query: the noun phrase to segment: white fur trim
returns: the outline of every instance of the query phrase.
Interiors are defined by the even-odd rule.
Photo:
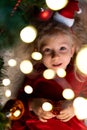
[[[72,25],[73,25],[75,20],[70,18],[65,17],[62,15],[61,15],[57,12],[56,12],[53,17],[54,17],[54,19],[65,24],[70,27],[72,27]]]

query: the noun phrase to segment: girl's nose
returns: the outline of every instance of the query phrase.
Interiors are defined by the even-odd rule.
[[[53,51],[51,55],[52,55],[52,58],[59,57],[61,55],[57,52]]]

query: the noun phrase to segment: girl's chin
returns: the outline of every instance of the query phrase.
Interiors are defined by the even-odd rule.
[[[54,71],[56,72],[61,68],[50,68]]]
[[[52,70],[57,71],[60,69],[64,69],[65,71],[66,67],[58,67],[56,68],[52,68]]]

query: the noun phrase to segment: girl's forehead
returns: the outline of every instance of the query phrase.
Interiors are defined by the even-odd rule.
[[[43,45],[51,44],[52,43],[53,45],[54,42],[61,43],[67,43],[65,42],[70,43],[74,42],[73,41],[72,37],[71,37],[68,35],[60,35],[62,34],[53,36],[45,37],[42,44]]]
[[[65,38],[68,39],[72,39],[72,35],[68,34],[60,33],[57,33],[53,34],[45,35],[41,38],[43,42],[44,41],[47,41],[52,39],[56,39],[54,38],[58,39],[60,38],[61,39]]]

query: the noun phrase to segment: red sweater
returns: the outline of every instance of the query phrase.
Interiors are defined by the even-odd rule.
[[[11,130],[87,130],[87,128],[82,121],[80,121],[75,117],[73,117],[70,121],[66,122],[62,122],[59,120],[55,118],[50,119],[45,123],[42,122],[38,120],[37,116],[30,112],[29,111],[28,107],[27,107],[29,103],[29,99],[34,98],[44,98],[49,99],[53,102],[58,102],[58,101],[63,99],[62,94],[63,89],[67,87],[70,87],[75,92],[75,96],[82,96],[87,97],[87,81],[85,78],[84,82],[81,82],[76,79],[74,72],[72,68],[70,68],[67,70],[67,74],[66,77],[61,79],[57,77],[57,78],[49,80],[46,79],[41,76],[41,75],[34,78],[35,77],[27,76],[25,79],[24,85],[28,85],[28,84],[32,86],[34,91],[33,92],[33,93],[29,95],[24,93],[23,89],[21,89],[21,90],[18,97],[20,99],[25,103],[25,107],[26,107],[25,113],[21,119],[13,122]]]

